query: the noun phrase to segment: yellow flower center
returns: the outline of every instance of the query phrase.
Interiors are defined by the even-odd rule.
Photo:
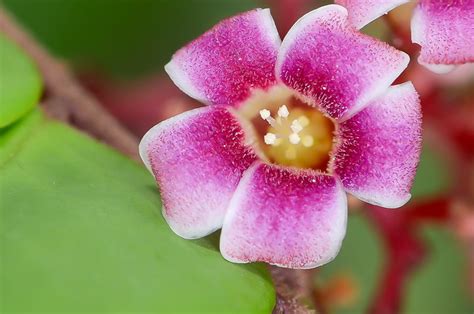
[[[317,105],[304,98],[285,86],[278,85],[266,90],[255,90],[253,94],[239,110],[240,114],[244,121],[249,121],[255,133],[259,150],[269,162],[286,166],[316,169],[326,173],[331,151],[333,147],[333,141],[335,130],[335,124],[332,120],[316,109]]]
[[[268,122],[269,126],[264,137],[264,151],[267,157],[273,162],[278,164],[303,168],[311,168],[315,169],[326,170],[326,166],[329,159],[329,154],[332,148],[333,140],[334,124],[320,112],[315,109],[310,107],[306,108],[297,107],[289,111],[287,106],[283,105],[278,110],[276,118],[271,117],[269,110],[265,109],[260,111],[261,118]]]

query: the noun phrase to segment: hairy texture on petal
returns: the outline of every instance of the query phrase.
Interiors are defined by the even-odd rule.
[[[163,213],[172,230],[184,238],[196,238],[204,236],[221,227],[230,200],[241,178],[242,174],[257,158],[252,148],[245,144],[245,134],[237,119],[229,110],[222,106],[214,106],[195,109],[174,117],[159,124],[153,128],[145,135],[140,144],[140,154],[144,162],[155,177],[160,189],[163,202]]]
[[[273,20],[268,9],[256,9],[228,19],[223,21],[206,33],[177,52],[164,68],[178,87],[190,96],[208,104],[216,104],[238,106],[250,95],[253,89],[266,89],[275,84],[274,68],[277,54],[280,44],[280,39]]]
[[[362,109],[369,101],[382,94],[406,67],[409,61],[408,55],[375,39],[360,33],[348,24],[347,17],[347,11],[344,7],[337,5],[328,5],[308,13],[295,24],[283,41],[277,61],[277,75],[286,85],[295,89],[312,100],[325,112],[334,118],[344,120]]]
[[[360,199],[372,204],[390,208],[395,208],[404,205],[410,198],[410,191],[420,157],[421,143],[421,112],[418,95],[411,83],[406,83],[401,85],[393,86],[383,96],[369,104],[364,110],[345,122],[340,124],[338,135],[339,142],[335,152],[333,170],[340,178],[346,190]]]
[[[402,4],[406,3],[410,0],[335,0],[335,3],[339,4],[343,6],[348,9],[349,15],[349,22],[355,27],[359,29],[391,10]]]
[[[421,45],[421,51],[418,61],[435,72],[443,73],[448,71],[453,68],[446,65],[453,65],[474,62],[474,1],[470,0],[420,0],[418,5],[415,10],[411,23],[412,31],[412,41]]]
[[[347,211],[346,196],[340,184],[334,177],[313,171],[293,168],[284,168],[273,165],[257,163],[246,171],[229,206],[221,234],[220,248],[223,256],[230,261],[240,263],[260,261],[283,267],[294,268],[312,268],[329,262],[337,255],[346,231]]]

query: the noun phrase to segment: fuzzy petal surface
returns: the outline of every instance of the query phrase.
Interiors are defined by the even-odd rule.
[[[339,176],[346,191],[369,203],[389,208],[396,208],[405,204],[411,198],[410,191],[420,157],[421,145],[421,112],[418,94],[411,83],[405,83],[400,85],[392,86],[384,95],[372,102],[362,111],[350,119],[340,124],[338,133],[339,141],[334,157],[334,173]]]
[[[348,10],[349,14],[349,22],[355,27],[359,29],[381,16],[387,13],[398,6],[405,3],[409,2],[409,0],[335,0],[335,3],[344,6]]]
[[[267,89],[275,84],[274,68],[278,50],[281,42],[269,9],[257,9],[230,18],[223,21],[210,30],[175,53],[171,60],[164,68],[174,82],[182,91],[206,104],[230,105],[237,107],[251,95],[253,89]]]
[[[251,146],[246,144],[246,137],[240,123],[231,111],[223,106],[213,106],[195,109],[169,119],[155,126],[144,136],[140,144],[140,154],[145,164],[155,177],[160,189],[163,202],[163,215],[174,232],[185,238],[198,238],[206,235],[221,227],[230,200],[241,178],[242,174],[257,158]]]
[[[305,96],[323,111],[335,119],[344,120],[358,112],[372,100],[384,92],[406,67],[409,61],[408,55],[386,44],[359,32],[348,23],[348,11],[343,7],[338,5],[328,5],[310,12],[302,17],[292,28],[284,39],[277,60],[276,71],[277,75],[282,82]]]
[[[331,261],[338,253],[346,231],[347,215],[347,202],[345,193],[339,182],[332,176],[318,173],[312,170],[304,170],[260,163],[256,163],[244,173],[244,177],[238,187],[229,207],[222,230],[220,244],[221,253],[227,260],[238,263],[261,261],[271,264],[289,268],[313,268]]]
[[[420,0],[414,12],[411,25],[412,31],[412,41],[421,45],[421,50],[418,61],[434,72],[443,73],[452,69],[454,65],[474,62],[474,1],[470,0]]]

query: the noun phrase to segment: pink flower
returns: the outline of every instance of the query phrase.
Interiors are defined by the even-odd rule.
[[[411,21],[412,41],[421,45],[421,51],[418,61],[431,70],[438,73],[446,73],[453,69],[455,65],[474,62],[474,1],[470,0],[419,0]],[[409,2],[409,0],[336,0],[335,2],[344,6],[349,10],[349,22],[357,28],[361,28],[367,24],[385,13],[402,4]]]
[[[258,9],[227,19],[177,52],[165,68],[172,79],[184,92],[210,106],[192,110],[158,124],[145,135],[140,145],[140,155],[160,186],[163,203],[163,215],[174,232],[187,239],[203,237],[222,227],[219,250],[227,260],[240,263],[259,261],[290,268],[311,268],[329,262],[337,255],[346,231],[347,211],[346,191],[369,203],[391,208],[402,206],[409,200],[411,187],[419,159],[421,140],[421,116],[418,96],[411,83],[390,86],[408,64],[410,58],[406,54],[361,33],[348,24],[346,8],[336,5],[328,5],[308,13],[297,22],[281,42],[268,9]]]

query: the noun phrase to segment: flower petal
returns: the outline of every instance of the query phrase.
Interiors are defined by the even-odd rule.
[[[373,102],[365,109],[339,126],[339,143],[335,153],[333,169],[335,174],[339,176],[346,190],[360,199],[372,204],[390,208],[395,208],[404,205],[410,198],[410,191],[414,178],[420,155],[421,143],[421,111],[418,95],[411,83],[405,83],[390,88],[383,96]]]
[[[283,41],[277,60],[276,71],[277,75],[286,85],[295,89],[312,101],[333,118],[344,120],[362,109],[369,101],[382,94],[406,67],[409,61],[408,55],[380,41],[360,33],[348,24],[347,17],[347,11],[344,7],[337,5],[328,5],[315,10],[305,15],[295,24]]]
[[[349,15],[349,22],[355,27],[359,29],[363,27],[384,14],[402,4],[409,2],[409,0],[335,0],[335,3],[339,4],[343,6],[348,9]]]
[[[419,59],[417,60],[431,70],[438,73],[445,73],[454,68],[447,65],[461,64],[470,62],[474,62],[474,1],[452,0],[448,1],[444,0],[437,1],[427,0],[420,0],[416,8],[411,22],[412,36],[412,41],[421,45],[421,50]]]
[[[261,261],[287,268],[313,268],[331,261],[337,255],[346,231],[347,213],[347,203],[346,196],[339,182],[332,176],[321,174],[315,171],[281,167],[267,164],[257,163],[246,171],[229,206],[222,230],[220,244],[221,253],[227,260],[239,263]]]
[[[474,62],[474,1],[452,0],[441,0],[437,1],[427,0],[420,0],[414,12],[411,23],[412,33],[412,41],[421,45],[421,50],[418,61],[434,72],[441,73],[445,73],[452,69],[449,65],[453,65]]]
[[[245,134],[239,122],[228,108],[221,106],[197,108],[167,120],[155,126],[145,135],[140,144],[140,154],[145,164],[155,177],[160,188],[163,204],[163,214],[173,231],[184,238],[196,238],[204,236],[221,227],[228,204],[241,178],[242,174],[257,158],[252,148],[246,144]]]
[[[190,96],[207,104],[218,104],[238,106],[251,94],[252,90],[258,88],[265,89],[275,84],[274,66],[277,54],[281,41],[270,13],[269,9],[257,9],[233,17],[223,21],[197,39],[178,51],[164,68],[178,87]]]

